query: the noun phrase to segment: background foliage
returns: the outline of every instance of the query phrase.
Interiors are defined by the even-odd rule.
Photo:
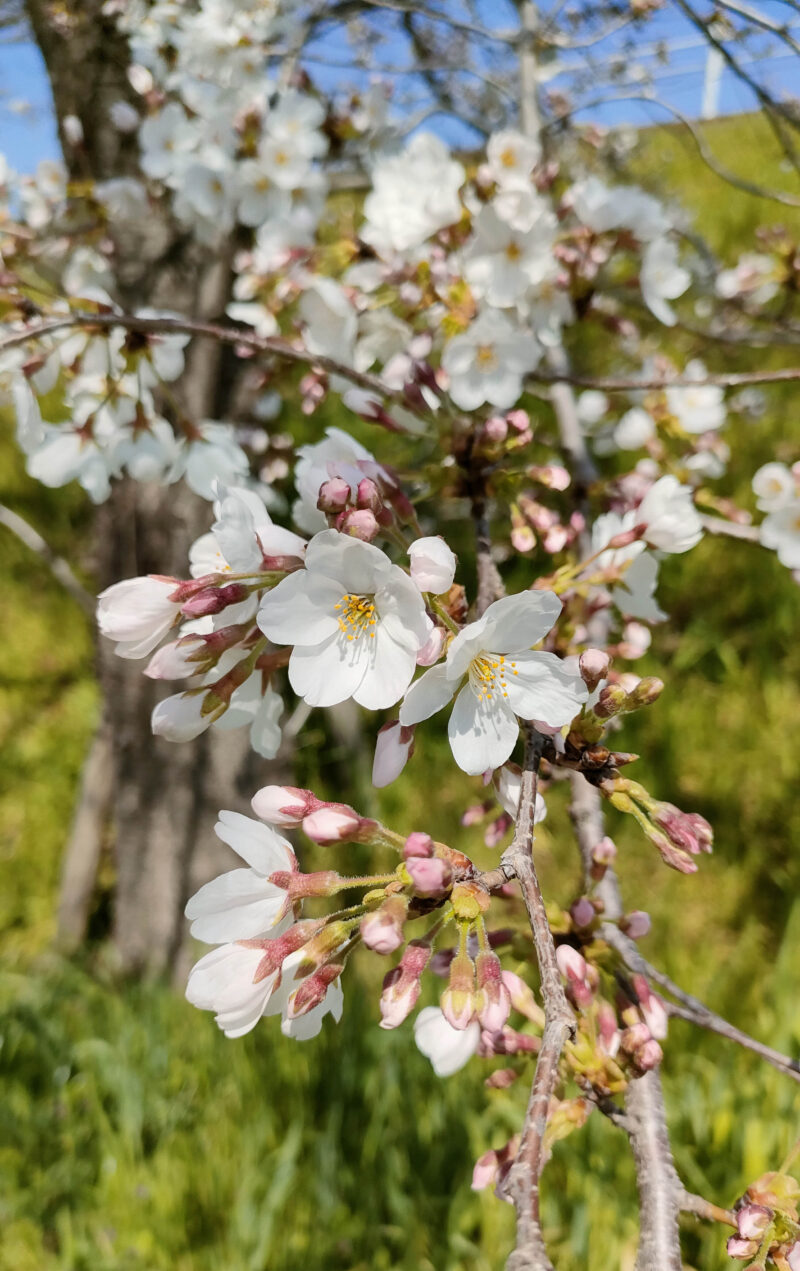
[[[0,895],[0,1271],[490,1271],[502,1265],[512,1237],[512,1211],[492,1196],[468,1191],[473,1159],[489,1145],[501,1145],[518,1125],[526,1090],[484,1091],[470,1069],[440,1083],[413,1045],[410,1027],[388,1035],[377,1028],[377,993],[351,991],[342,1024],[299,1048],[268,1025],[235,1044],[164,985],[120,984],[104,961],[100,939],[77,962],[64,962],[51,952],[59,866],[77,779],[97,710],[89,626],[41,564],[4,533],[1,572],[6,653],[0,678],[0,821],[5,883]],[[623,824],[609,826],[619,842],[627,904],[651,911],[654,933],[642,944],[646,955],[741,1026],[794,1054],[800,1049],[796,970],[800,953],[800,806],[793,788],[800,749],[800,590],[770,552],[708,537],[688,558],[670,558],[663,567],[662,597],[674,620],[658,632],[653,652],[636,670],[668,671],[668,689],[654,710],[627,723],[619,742],[642,755],[635,774],[659,796],[707,815],[716,828],[717,850],[689,880],[662,868],[650,846]],[[773,1168],[798,1132],[798,1088],[751,1057],[675,1021],[666,1048],[664,1079],[678,1164],[688,1187],[726,1205],[760,1172]],[[575,1271],[633,1265],[636,1214],[633,1172],[620,1134],[598,1116],[556,1149],[544,1179],[545,1212],[554,1254]],[[642,136],[638,175],[691,207],[697,227],[726,259],[752,247],[756,226],[783,220],[797,235],[800,217],[732,191],[709,173],[679,133],[666,127]],[[464,779],[447,760],[444,741],[429,729],[407,774],[378,799],[378,810],[401,829],[425,828],[451,840],[464,804]],[[0,499],[35,523],[54,547],[73,559],[90,516],[79,490],[50,492],[26,478],[7,429],[0,450]],[[789,389],[767,389],[768,412],[756,423],[736,422],[728,492],[750,506],[749,476],[768,457],[799,458],[800,430]],[[708,134],[728,166],[770,182],[779,164],[758,116],[716,121]],[[561,792],[552,791],[548,823],[537,840],[545,894],[568,905],[578,881]],[[327,744],[319,723],[305,733],[300,776],[336,798],[347,756]],[[708,1271],[727,1266],[723,1234],[687,1220],[684,1246],[687,1265]],[[777,354],[720,348],[714,366],[761,366]],[[684,333],[672,345],[685,358],[700,351]],[[472,852],[482,833],[472,828],[458,842]],[[106,917],[101,902],[93,924],[98,939]]]

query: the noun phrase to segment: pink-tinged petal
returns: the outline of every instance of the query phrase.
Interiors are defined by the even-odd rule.
[[[551,727],[558,728],[571,722],[588,695],[588,691],[581,677],[566,669],[561,659],[550,653],[534,652],[515,655],[507,664],[506,678],[509,703],[514,712],[522,718],[541,720]]]
[[[369,640],[371,658],[361,684],[353,695],[356,702],[370,710],[384,709],[399,701],[408,687],[416,668],[415,650],[396,642],[384,623],[379,621],[375,629],[375,638]]]
[[[214,828],[218,838],[230,847],[257,873],[265,877],[277,871],[293,870],[296,866],[296,859],[290,844],[270,826],[243,814],[223,809]]]
[[[312,706],[331,706],[352,697],[359,687],[370,665],[371,657],[368,645],[374,643],[365,635],[349,641],[338,631],[326,641],[313,647],[296,646],[291,654],[288,670],[290,683],[294,691]]]
[[[257,619],[259,627],[268,638],[279,644],[294,644],[300,642],[309,645],[323,641],[338,631],[338,614],[334,606],[340,603],[345,590],[341,584],[323,576],[311,577],[306,570],[300,570],[286,577],[262,598]]]
[[[507,654],[530,648],[541,640],[551,629],[561,613],[562,603],[558,596],[548,591],[528,591],[501,598],[488,607],[484,616],[492,628],[491,634],[487,633],[487,647],[494,652]]]
[[[456,699],[448,727],[448,733],[452,750],[457,763],[468,774],[477,775],[500,766],[508,759],[514,748],[519,732],[519,725],[514,715],[501,698],[479,700],[468,683],[461,691]]]
[[[449,679],[445,665],[432,667],[409,687],[399,713],[400,724],[404,726],[411,726],[431,717],[451,700],[457,687],[457,683]]]

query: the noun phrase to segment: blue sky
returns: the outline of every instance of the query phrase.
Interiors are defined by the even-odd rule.
[[[31,42],[0,42],[0,149],[16,171],[32,172],[41,159],[58,157],[59,153],[46,75],[38,50]],[[656,16],[648,26],[644,46],[650,45],[655,38],[662,38],[674,47],[676,41],[682,45],[671,55],[669,68],[659,68],[658,93],[684,114],[697,118],[701,108],[706,50],[697,43],[696,34],[669,7]],[[669,119],[669,115],[655,104],[625,101],[599,107],[591,106],[577,115],[585,122],[644,125]],[[759,76],[774,90],[797,90],[797,60],[790,57],[777,57],[759,63]],[[753,95],[726,70],[721,78],[719,113],[730,113],[754,108]],[[427,126],[437,129],[455,145],[475,140],[452,122],[430,121]],[[597,57],[613,55],[618,37],[612,37],[597,49]],[[334,57],[336,44],[327,38],[324,52]],[[655,58],[644,58],[643,64],[657,66]],[[328,70],[325,77],[330,82],[337,73]]]

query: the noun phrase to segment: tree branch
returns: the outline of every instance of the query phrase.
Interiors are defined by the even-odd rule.
[[[538,772],[543,740],[531,725],[525,727],[525,752],[515,832],[511,845],[503,854],[502,864],[511,867],[519,882],[530,921],[539,969],[545,1016],[545,1026],[526,1114],[519,1151],[503,1189],[515,1206],[517,1217],[517,1246],[506,1263],[506,1271],[552,1271],[541,1230],[539,1184],[544,1161],[544,1139],[551,1099],[557,1083],[559,1061],[566,1040],[575,1034],[575,1021],[564,992],[555,954],[555,949],[533,859],[533,831]]]
[[[635,1271],[682,1271],[682,1262],[678,1221],[679,1199],[683,1189],[674,1166],[666,1125],[666,1118],[661,1084],[658,1071],[654,1069],[629,1082],[626,1094],[626,1113],[629,1124],[629,1138],[635,1163],[640,1204],[640,1236]]]
[[[39,556],[46,564],[54,577],[78,604],[87,616],[94,618],[96,607],[96,600],[77,578],[68,563],[54,551],[39,533],[23,518],[4,505],[0,505],[0,524],[4,526],[28,548]]]

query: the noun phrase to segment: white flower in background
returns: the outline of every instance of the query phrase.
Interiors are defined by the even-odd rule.
[[[493,198],[491,204],[499,219],[519,232],[526,233],[539,224],[546,228],[552,224],[554,215],[550,204],[531,186],[522,186],[512,185],[499,188]]]
[[[215,828],[216,835],[244,860],[248,868],[229,871],[201,887],[187,903],[184,914],[192,922],[191,935],[207,943],[222,943],[262,936],[278,926],[291,910],[287,890],[269,881],[270,875],[279,872],[293,873],[297,868],[296,857],[289,843],[271,827],[239,813],[222,810]]]
[[[531,185],[531,172],[541,157],[541,147],[538,141],[513,130],[505,130],[491,135],[487,144],[487,169],[492,179],[501,187],[518,187]]]
[[[93,439],[71,429],[44,424],[42,436],[39,445],[29,451],[26,466],[27,473],[49,488],[59,488],[76,479],[95,503],[103,502],[110,494],[109,468],[107,458]]]
[[[149,419],[147,429],[138,430],[128,429],[121,431],[108,448],[113,460],[111,469],[124,468],[134,480],[168,483],[180,457],[181,446],[170,425],[163,418],[155,416]]]
[[[591,176],[571,187],[569,197],[576,215],[581,222],[596,233],[622,228],[630,229],[640,241],[647,242],[662,236],[670,229],[670,222],[663,207],[659,201],[635,186],[608,187],[597,177]]]
[[[429,592],[435,595],[441,595],[449,591],[453,583],[457,561],[453,552],[440,535],[417,539],[411,544],[408,550],[411,577],[421,592]]]
[[[177,585],[176,580],[145,576],[121,581],[104,590],[98,595],[97,622],[103,635],[116,642],[115,652],[122,657],[131,659],[143,657],[150,653],[180,618],[180,604],[170,599]]]
[[[190,488],[201,497],[209,500],[213,499],[216,481],[234,485],[248,475],[249,462],[245,453],[235,440],[233,428],[229,425],[206,419],[197,426],[198,437],[186,445],[171,479],[184,476]]]
[[[299,496],[292,509],[293,518],[298,527],[305,532],[313,533],[328,526],[326,517],[317,507],[320,488],[330,477],[339,477],[349,482],[354,497],[359,483],[367,473],[359,465],[364,462],[374,469],[377,465],[373,456],[368,450],[342,430],[330,427],[321,442],[300,447],[295,468],[295,485]]]
[[[678,246],[670,239],[660,238],[649,243],[643,255],[640,273],[640,287],[644,301],[656,318],[665,325],[673,327],[678,319],[668,302],[684,294],[692,282],[690,272],[679,264]]]
[[[775,550],[779,560],[783,565],[792,570],[800,570],[800,500],[795,500],[770,513],[760,525],[760,541],[765,547]]]
[[[503,308],[513,306],[529,288],[541,282],[551,274],[554,264],[552,250],[555,217],[551,214],[543,214],[538,223],[528,231],[519,231],[501,219],[491,204],[482,208],[475,220],[475,236],[464,252],[464,275],[476,295],[485,298],[489,304]]]
[[[280,187],[273,179],[272,172],[263,159],[246,159],[237,166],[238,188],[238,202],[237,215],[240,222],[246,226],[257,227],[272,217],[289,216],[291,209],[291,193]]]
[[[677,419],[684,431],[691,434],[699,434],[719,428],[725,423],[726,414],[723,389],[718,386],[698,383],[696,386],[692,385],[673,387],[666,390],[667,407]],[[701,380],[707,375],[706,367],[700,360],[694,359],[687,364],[685,371],[685,378]]]
[[[585,429],[590,430],[600,423],[609,410],[609,404],[607,396],[599,390],[586,390],[579,395],[576,405],[579,419]]]
[[[302,295],[299,307],[301,316],[305,324],[304,342],[309,352],[315,355],[328,357],[346,365],[352,364],[357,330],[357,316],[354,307],[340,284],[329,278],[318,278]]]
[[[183,107],[178,102],[169,102],[157,114],[149,116],[142,124],[138,136],[141,152],[141,166],[146,175],[157,180],[169,179],[185,165],[189,153],[194,144],[194,135]]]
[[[307,547],[304,569],[289,575],[263,597],[258,616],[259,627],[274,643],[293,645],[288,671],[293,690],[312,706],[330,706],[352,697],[368,709],[382,709],[400,700],[414,673],[417,652],[425,643],[432,629],[420,593],[412,580],[377,547],[327,529],[314,536]]]
[[[128,133],[136,131],[141,121],[139,113],[132,105],[123,99],[119,99],[111,104],[109,111],[109,117],[114,127],[122,133]]]
[[[699,542],[703,532],[701,519],[694,506],[691,487],[682,485],[673,475],[667,475],[655,482],[646,494],[635,513],[635,522],[646,524],[644,539],[651,546],[671,554],[679,554],[689,550]]]
[[[360,317],[358,325],[358,338],[353,359],[353,365],[357,371],[367,371],[376,361],[382,364],[388,363],[394,358],[406,354],[413,337],[408,325],[385,308],[368,311]],[[403,362],[403,370],[410,375],[411,366],[407,356]],[[398,388],[402,388],[404,374],[398,383],[393,385]]]
[[[219,480],[216,484],[216,498],[214,504],[215,521],[209,533],[201,536],[193,543],[189,553],[191,575],[196,578],[212,573],[248,573],[260,570],[264,556],[303,556],[306,544],[304,539],[283,527],[274,524],[259,494],[244,487],[237,486],[229,487]],[[226,626],[230,621],[230,608],[224,611]]]
[[[457,693],[447,729],[456,763],[470,775],[499,767],[509,758],[519,734],[518,716],[526,720],[539,720],[556,729],[571,722],[588,693],[580,676],[566,669],[562,660],[552,653],[531,651],[531,647],[547,636],[563,607],[554,592],[528,591],[493,602],[481,618],[462,629],[449,645],[445,662],[424,673],[408,690],[398,716],[403,726],[417,724],[446,706]]]
[[[758,253],[744,253],[734,268],[720,271],[716,279],[716,290],[718,295],[727,300],[741,295],[758,306],[768,303],[779,291],[779,282],[776,276],[776,261],[771,257]]]
[[[797,497],[797,485],[793,473],[784,463],[770,462],[759,468],[752,477],[752,488],[757,497],[757,507],[764,512],[775,512]]]
[[[635,450],[644,447],[656,434],[655,424],[651,415],[641,407],[633,407],[622,416],[614,428],[613,440],[618,449],[629,450]]]
[[[149,213],[149,200],[145,185],[137,179],[121,177],[94,183],[92,192],[95,199],[101,203],[110,219],[114,221],[136,221]]]
[[[461,164],[452,158],[445,143],[431,133],[417,133],[399,154],[378,158],[372,170],[372,187],[364,202],[364,222],[359,236],[379,253],[406,252],[421,245],[436,231],[459,221],[462,213],[459,191],[466,177]]]
[[[481,1028],[477,1020],[473,1020],[462,1030],[455,1030],[438,1007],[424,1007],[418,1014],[414,1022],[414,1034],[417,1047],[431,1062],[437,1077],[447,1077],[461,1069],[477,1051],[480,1040]]]
[[[488,402],[502,411],[512,408],[522,393],[524,376],[536,366],[541,355],[540,346],[533,335],[519,330],[503,313],[487,310],[480,314],[465,332],[449,340],[442,355],[442,366],[449,378],[449,395],[457,406],[465,410],[473,410]]]
[[[611,588],[610,593],[613,603],[626,616],[649,622],[661,621],[667,616],[659,609],[655,597],[659,562],[646,550],[643,542],[638,540],[624,547],[602,551],[593,566],[598,569],[625,568],[620,583]],[[598,552],[617,535],[633,528],[639,521],[638,513],[630,511],[622,515],[612,512],[598,516],[592,527],[592,552]]]

